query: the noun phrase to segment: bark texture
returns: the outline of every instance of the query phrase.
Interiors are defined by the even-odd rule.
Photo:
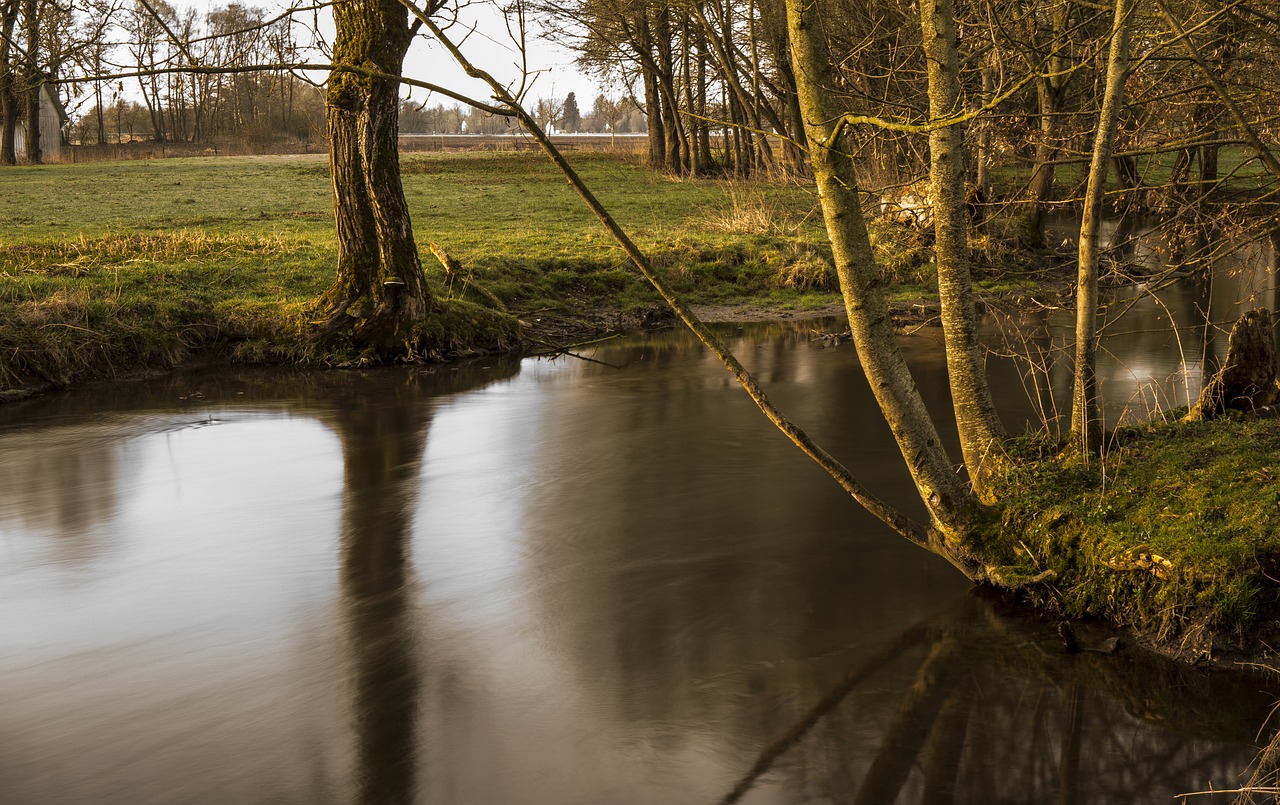
[[[40,114],[42,86],[43,80],[39,73],[38,62],[39,28],[39,11],[36,0],[23,0],[23,22],[26,51],[24,58],[23,83],[23,97],[25,112],[25,157],[29,164],[40,164],[43,160],[41,145]]]
[[[1116,0],[1104,95],[1091,158],[1079,237],[1075,355],[1071,429],[1072,439],[1077,449],[1086,455],[1093,454],[1102,443],[1102,422],[1096,380],[1098,282],[1100,249],[1100,224],[1104,212],[1103,201],[1107,175],[1115,142],[1129,68],[1129,41],[1134,0]]]
[[[12,43],[18,12],[18,0],[8,0],[0,4],[0,165],[16,165],[16,128],[18,117],[18,109],[12,60]]]
[[[875,263],[858,196],[848,135],[836,132],[834,123],[841,115],[833,94],[830,58],[816,6],[806,0],[786,0],[794,72],[812,166],[853,338],[866,376],[932,518],[947,544],[934,548],[955,563],[964,510],[973,497],[952,468],[898,346],[886,303],[884,275]],[[972,569],[960,568],[972,577]]]
[[[335,27],[334,62],[339,67],[330,74],[326,103],[326,122],[329,135],[334,207],[339,245],[337,280],[321,300],[334,316],[333,323],[351,323],[354,342],[385,355],[415,348],[416,328],[432,307],[401,183],[398,150],[398,81],[341,70],[348,67],[399,77],[410,39],[407,11],[397,0],[340,0],[333,5]]]
[[[1229,409],[1251,411],[1271,405],[1280,400],[1280,388],[1277,384],[1276,353],[1271,312],[1265,309],[1255,309],[1244,314],[1233,327],[1229,338],[1228,355],[1222,367],[1203,388],[1197,401],[1186,417],[1186,421],[1201,421],[1215,418]]]
[[[979,341],[976,310],[969,262],[965,196],[964,136],[961,125],[951,125],[932,130],[929,136],[935,236],[935,253],[949,380],[964,460],[977,493],[986,498],[987,477],[994,468],[996,447],[1004,435],[985,376],[985,353]],[[962,113],[957,33],[953,0],[921,0],[919,7],[927,69],[930,117],[935,121]]]

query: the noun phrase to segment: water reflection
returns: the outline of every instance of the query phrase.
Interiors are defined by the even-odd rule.
[[[342,587],[353,665],[359,801],[366,804],[413,802],[417,750],[416,717],[420,673],[412,648],[414,628],[409,595],[408,541],[416,499],[418,473],[429,423],[429,407],[420,399],[404,400],[404,389],[394,389],[391,396],[359,397],[327,418],[342,442],[344,468],[342,526],[340,554]]]
[[[1277,250],[1273,239],[1242,233],[1236,238],[1193,230],[1189,233],[1166,229],[1150,221],[1132,218],[1106,220],[1101,229],[1112,259],[1100,322],[1099,391],[1109,423],[1145,420],[1194,401],[1206,376],[1212,373],[1226,354],[1230,328],[1244,311],[1262,306],[1276,311],[1280,293],[1277,277]],[[1020,361],[1023,383],[1035,404],[1034,426],[1049,422],[1055,429],[1069,413],[1074,334],[1074,313],[1069,306],[1050,305],[1037,313],[1015,315],[1010,321],[993,321],[987,336],[991,343],[1007,345],[1004,351],[1030,357]],[[1079,222],[1068,215],[1051,215],[1045,230],[1050,241],[1072,246]]]
[[[992,603],[973,597],[955,610],[921,622],[851,666],[824,696],[766,744],[753,765],[720,802],[746,802],[761,786],[804,791],[815,800],[866,803],[921,802],[1164,802],[1178,791],[1172,780],[1221,789],[1238,785],[1240,760],[1256,738],[1245,714],[1266,710],[1275,699],[1249,680],[1173,666],[1136,653],[1109,654],[1097,649],[1078,655],[1064,655],[1050,626],[1005,618]],[[1200,801],[1231,802],[1232,794]]]
[[[701,803],[902,802],[1166,802],[1173,793],[1232,784],[1253,755],[1254,732],[1271,701],[1256,684],[1119,655],[1061,653],[1052,630],[976,599],[948,565],[888,535],[777,434],[688,335],[670,332],[600,349],[595,355],[622,369],[571,361],[484,365],[435,373],[200,373],[0,408],[0,462],[5,478],[20,478],[19,464],[54,468],[64,432],[92,443],[93,470],[15,486],[0,511],[0,610],[22,614],[0,621],[0,801],[31,802]],[[915,498],[850,348],[820,349],[805,325],[728,329],[728,338],[778,401],[889,499],[906,506]],[[91,492],[103,502],[77,521],[96,547],[88,562],[50,548],[68,537],[44,500],[81,500]],[[935,334],[904,342],[929,404],[942,413],[949,400]],[[1008,363],[993,363],[1007,420],[1030,414]]]
[[[11,435],[5,442],[5,461],[0,462],[0,521],[11,522],[17,527],[56,536],[54,541],[63,561],[88,562],[95,558],[101,548],[94,536],[94,528],[116,515],[116,498],[123,463],[119,442],[90,425],[66,427]]]

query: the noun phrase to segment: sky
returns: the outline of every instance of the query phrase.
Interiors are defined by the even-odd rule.
[[[530,99],[551,98],[562,100],[570,92],[575,92],[580,108],[588,109],[601,88],[598,80],[583,74],[574,63],[573,53],[536,36],[538,23],[529,22],[528,56],[530,69],[538,72],[530,92]],[[508,35],[503,16],[495,3],[486,1],[468,5],[463,22],[476,30],[467,37],[463,47],[464,52],[477,66],[487,70],[503,81],[517,81],[520,73],[518,50]],[[404,66],[404,76],[443,86],[483,100],[489,98],[484,86],[466,77],[442,47],[420,35],[411,47]],[[227,5],[228,1],[212,2],[205,0],[169,0],[179,10],[194,8],[201,12]],[[269,13],[285,8],[287,3],[276,0],[240,0],[245,5],[268,8]],[[429,98],[424,90],[415,89],[409,95],[418,102],[453,104],[453,100],[439,96]],[[321,10],[320,21],[325,36],[332,36],[332,24],[329,11]],[[307,24],[313,19],[309,13],[298,18]],[[461,27],[453,31],[459,38],[465,33]]]

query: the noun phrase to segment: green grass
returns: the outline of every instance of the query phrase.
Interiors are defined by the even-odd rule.
[[[178,365],[213,348],[224,361],[339,362],[361,358],[316,347],[312,302],[330,283],[336,259],[327,165],[318,157],[247,157],[14,168],[0,170],[0,394]],[[1001,483],[1000,518],[981,531],[982,550],[1013,585],[1053,569],[1054,579],[1028,588],[1065,613],[1134,624],[1164,640],[1241,638],[1277,612],[1274,594],[1280,556],[1280,424],[1260,421],[1135,428],[1122,433],[1105,461],[1082,465],[1057,460],[1052,447],[1029,440],[1014,447],[1035,461],[1012,463]],[[516,341],[515,320],[491,304],[495,295],[514,317],[553,318],[595,308],[623,313],[661,306],[551,165],[532,154],[449,154],[406,157],[403,180],[429,279],[444,305],[429,334],[442,353],[464,353]],[[830,254],[812,192],[799,184],[673,180],[626,161],[597,155],[574,158],[584,177],[687,302],[746,302],[793,310],[836,302]],[[935,276],[927,237],[874,225],[872,235],[899,302],[933,301]],[[999,240],[974,242],[979,268],[1014,265],[1025,259]],[[425,247],[434,240],[462,264],[462,275],[448,278]],[[986,287],[994,292],[1023,288],[1028,280],[992,269]]]
[[[1104,460],[1063,459],[1039,437],[1027,437],[1014,443],[1015,461],[1000,481],[999,519],[987,530],[983,548],[1004,564],[999,573],[1011,580],[1031,578],[1050,568],[1056,575],[1038,592],[1071,617],[1093,616],[1136,626],[1162,643],[1194,653],[1247,648],[1250,634],[1273,623],[1278,610],[1277,581],[1280,577],[1280,420],[1238,418],[1200,423],[1159,423],[1117,430]]]
[[[132,369],[165,368],[212,344],[230,347],[233,360],[311,360],[317,357],[308,335],[309,303],[328,286],[337,260],[327,164],[322,156],[193,159],[12,168],[0,172],[0,372],[0,387],[70,383],[83,378],[113,376]],[[656,307],[660,300],[637,277],[601,228],[546,159],[530,154],[451,154],[406,157],[403,180],[425,265],[437,296],[487,304],[476,284],[500,297],[516,316],[606,307],[620,312]],[[812,194],[794,184],[761,184],[749,188],[711,181],[676,181],[609,156],[575,158],[584,176],[678,288],[698,302],[756,298],[798,307],[817,304],[812,292],[831,291],[829,262]],[[461,262],[466,276],[451,283],[425,247],[436,241]]]
[[[186,159],[8,168],[0,172],[0,389],[63,384],[140,369],[168,368],[215,344],[235,360],[341,361],[351,356],[318,353],[311,338],[309,303],[329,285],[336,259],[327,161],[315,155]],[[664,306],[550,163],[540,155],[527,153],[406,155],[402,178],[428,277],[438,298],[488,306],[495,295],[516,318],[572,318],[588,311],[643,315]],[[795,311],[837,303],[835,275],[815,195],[804,183],[673,179],[611,155],[583,155],[573,158],[582,175],[681,296],[693,304],[745,303]],[[898,283],[896,296],[903,305],[936,300],[931,249],[918,236],[881,226],[874,233],[886,272]],[[463,275],[449,279],[426,247],[437,242],[463,265]]]

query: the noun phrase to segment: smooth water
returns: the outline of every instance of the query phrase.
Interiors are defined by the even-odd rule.
[[[603,344],[585,360],[487,361],[438,369],[316,373],[207,371],[178,374],[155,382],[98,386],[0,409],[0,803],[918,803],[1169,803],[1173,794],[1239,785],[1274,696],[1255,681],[1152,661],[1135,652],[1063,654],[1053,628],[979,598],[950,566],[886,532],[768,425],[726,374],[687,334],[673,332]],[[782,407],[890,504],[920,509],[850,347],[823,348],[812,334],[833,324],[798,323],[725,329],[732,346]],[[1201,300],[1194,289],[1137,305],[1128,330],[1110,334],[1101,372],[1112,418],[1160,411],[1199,386],[1201,356],[1221,353],[1226,336],[1201,322],[1170,337],[1166,313],[1185,325]],[[1006,422],[1037,425],[1055,396],[1027,397],[1041,376],[1059,381],[1055,352],[1069,320],[1051,309],[1018,325],[1047,358],[1042,368],[994,358],[990,368]],[[938,333],[928,328],[902,341],[930,407],[943,413],[948,401]]]

